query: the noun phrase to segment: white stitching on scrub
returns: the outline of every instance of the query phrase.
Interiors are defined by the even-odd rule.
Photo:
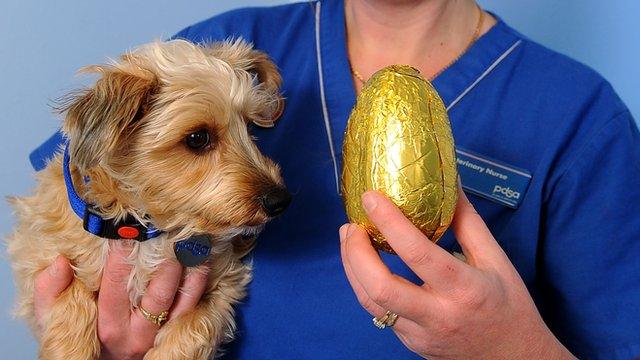
[[[489,66],[483,73],[452,102],[446,109],[448,111],[452,108],[465,96],[482,80],[501,62],[517,47],[522,43],[522,40],[518,40]]]
[[[337,193],[340,195],[340,186],[337,163],[331,131],[328,112],[325,95],[324,86],[322,63],[320,44],[320,14],[321,4],[318,0],[316,4],[315,19],[315,33],[316,49],[318,69],[321,101],[325,126],[330,148],[330,151],[333,163],[336,188]]]

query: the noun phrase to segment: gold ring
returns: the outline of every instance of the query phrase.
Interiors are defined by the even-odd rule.
[[[380,329],[383,329],[387,327],[390,327],[394,326],[398,318],[398,315],[390,311],[386,311],[385,315],[380,318],[376,317],[372,319],[375,326]]]
[[[141,306],[138,307],[138,308],[144,317],[149,321],[159,326],[161,326],[167,320],[168,316],[168,311],[163,311],[159,314],[157,315],[153,314],[146,310]]]

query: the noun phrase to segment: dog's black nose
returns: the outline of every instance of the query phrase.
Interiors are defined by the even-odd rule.
[[[282,188],[278,188],[271,191],[265,195],[261,199],[261,204],[265,212],[268,216],[272,217],[276,216],[280,214],[287,208],[290,203],[292,198],[290,193],[286,189]]]

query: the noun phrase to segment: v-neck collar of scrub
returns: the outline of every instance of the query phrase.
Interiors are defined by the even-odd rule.
[[[346,27],[343,0],[324,0],[316,2],[315,16],[316,44],[320,87],[325,125],[333,159],[337,189],[339,194],[339,176],[341,168],[342,146],[347,119],[355,103],[356,95],[351,74],[346,43]],[[498,17],[494,15],[498,22],[488,32],[483,35],[453,64],[442,72],[432,83],[439,93],[449,111],[513,51],[522,43],[522,37],[507,25]]]

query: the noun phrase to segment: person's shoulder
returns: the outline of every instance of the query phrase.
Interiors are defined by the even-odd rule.
[[[616,136],[613,128],[632,134],[637,129],[628,109],[609,82],[594,69],[578,61],[551,49],[519,33],[504,23],[499,23],[496,31],[503,31],[513,42],[504,46],[516,46],[504,63],[495,78],[502,82],[503,87],[496,87],[501,99],[510,115],[517,114],[520,122],[528,131],[517,132],[521,138],[518,144],[537,144],[536,150],[541,154],[549,154],[547,158],[555,163],[554,170],[559,175],[583,153],[584,148],[601,148],[603,144]],[[512,123],[505,123],[506,131],[511,131]]]
[[[249,7],[232,10],[219,14],[185,28],[173,37],[180,38],[198,43],[224,40],[233,37],[242,37],[249,41],[254,41],[259,37],[266,35],[275,36],[288,24],[302,18],[312,18],[314,2],[307,1],[274,6],[262,7]]]
[[[629,110],[617,94],[611,84],[600,74],[596,70],[581,62],[559,52],[551,49],[519,33],[505,23],[503,31],[510,32],[518,38],[520,42],[512,74],[524,84],[530,93],[548,105],[555,106],[567,112],[576,114],[585,112],[598,113],[599,117],[613,117],[622,112]]]

